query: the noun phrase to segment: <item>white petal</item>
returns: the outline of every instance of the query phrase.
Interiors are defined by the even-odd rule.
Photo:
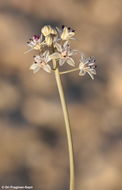
[[[31,46],[35,46],[36,44],[36,42],[32,41],[30,43]],[[29,44],[28,43],[28,45],[29,45]]]
[[[96,75],[96,70],[94,69],[90,69],[91,73],[95,75]]]
[[[43,57],[45,57],[47,53],[48,50],[47,50],[43,53]]]
[[[61,66],[65,63],[66,59],[65,58],[63,59],[59,59],[59,65]]]
[[[64,49],[65,48],[67,47],[69,42],[67,40],[63,45]]]
[[[60,30],[57,26],[56,28],[59,34],[63,33],[62,32],[62,30]]]
[[[73,59],[69,57],[66,61],[69,65],[74,67],[75,65],[75,63]]]
[[[34,74],[38,72],[40,69],[40,67],[38,67],[34,70],[33,71]]]
[[[34,47],[35,50],[41,50],[41,44],[37,43]]]
[[[50,56],[48,56],[46,60],[46,64],[47,63],[51,60]]]
[[[80,51],[76,50],[70,50],[68,53],[69,56],[75,55]]]
[[[59,41],[58,35],[56,35],[55,37],[54,35],[53,42],[55,42]]]
[[[60,53],[57,52],[50,55],[51,60],[52,59],[59,59],[61,57]]]
[[[46,63],[50,61],[49,53],[48,49],[45,53],[45,61]]]
[[[31,71],[32,69],[34,74],[39,71],[40,67],[38,64],[32,64],[30,68]]]
[[[35,70],[38,66],[39,68],[39,65],[35,63],[33,63],[30,67],[29,69],[31,70]]]
[[[90,65],[88,66],[91,66],[96,65],[94,64],[96,63],[92,62],[88,64]]]
[[[92,79],[93,81],[94,79],[94,77],[92,73],[88,71],[88,73]]]
[[[45,51],[45,57],[48,57],[49,55],[49,50]]]
[[[75,34],[74,32],[70,32],[68,35],[69,38],[73,37]]]
[[[69,38],[72,40],[76,40],[76,38],[74,37]]]
[[[46,64],[48,65],[44,65],[43,68],[46,72],[51,73],[51,69],[50,65]]]
[[[62,52],[62,48],[60,44],[59,43],[55,43],[55,46],[59,52]]]
[[[30,49],[24,52],[24,54],[26,54],[33,50],[33,48]]]
[[[84,55],[84,54],[81,53],[81,55],[80,62],[85,63],[86,59]]]
[[[80,70],[79,75],[81,76],[83,76],[87,73],[83,70]]]
[[[68,28],[66,27],[65,26],[61,35],[61,39],[63,40],[67,40],[68,32]]]
[[[41,33],[39,40],[40,44],[42,42],[43,36]]]

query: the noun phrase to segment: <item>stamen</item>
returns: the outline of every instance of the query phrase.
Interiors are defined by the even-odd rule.
[[[88,62],[92,64],[96,62],[94,61],[96,61],[94,57],[89,57],[88,60]]]

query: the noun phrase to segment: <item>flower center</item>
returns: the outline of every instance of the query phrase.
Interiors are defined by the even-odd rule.
[[[61,56],[65,58],[67,55],[67,53],[68,52],[64,51],[60,54],[63,55]]]

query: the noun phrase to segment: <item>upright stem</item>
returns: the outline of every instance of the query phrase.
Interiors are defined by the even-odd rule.
[[[70,122],[68,114],[68,111],[65,99],[62,83],[60,76],[59,70],[57,66],[56,68],[56,62],[57,61],[53,60],[53,64],[55,68],[55,76],[56,80],[59,93],[62,107],[64,118],[66,130],[67,136],[68,146],[69,154],[70,170],[70,190],[74,190],[74,159],[73,144],[72,135],[70,126]]]

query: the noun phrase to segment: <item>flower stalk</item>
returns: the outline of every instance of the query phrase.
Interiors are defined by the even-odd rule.
[[[70,73],[75,71],[79,71],[79,68],[75,68],[75,69],[68,70],[66,71],[60,72],[60,75]]]
[[[55,75],[55,77],[59,93],[61,104],[63,112],[64,119],[65,123],[67,138],[68,145],[69,155],[70,171],[70,190],[74,190],[74,157],[73,142],[71,129],[70,125],[70,121],[69,117],[68,110],[65,99],[64,92],[61,79],[60,74],[58,67],[56,67],[55,71],[54,69]],[[56,61],[54,60],[53,59],[53,64],[56,65]]]

